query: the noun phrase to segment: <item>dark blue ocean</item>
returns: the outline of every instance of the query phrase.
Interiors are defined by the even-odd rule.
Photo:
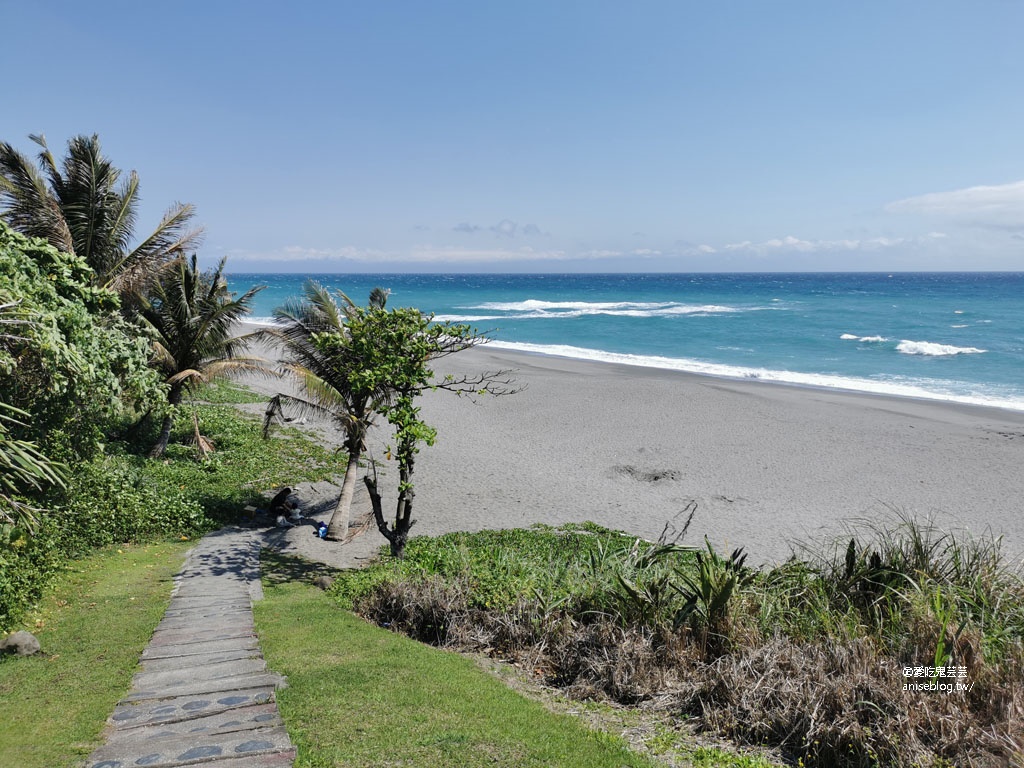
[[[269,322],[275,308],[300,295],[303,282],[310,277],[363,303],[374,285],[391,289],[390,305],[416,307],[441,319],[465,322],[490,333],[495,345],[531,352],[688,371],[717,376],[752,379],[1024,409],[1024,273],[846,273],[784,274],[348,275],[236,274],[229,277],[232,290],[239,293],[256,284],[268,286],[257,297],[252,319]]]

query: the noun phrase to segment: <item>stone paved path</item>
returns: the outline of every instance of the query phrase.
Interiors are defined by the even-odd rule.
[[[142,656],[142,670],[136,674],[131,691],[119,702],[107,725],[107,743],[91,755],[87,768],[121,768],[202,765],[212,768],[285,768],[293,765],[295,754],[278,712],[274,694],[284,679],[267,669],[254,632],[252,601],[263,597],[259,576],[259,543],[251,530],[226,529],[205,536],[189,554],[176,582],[169,608]]]

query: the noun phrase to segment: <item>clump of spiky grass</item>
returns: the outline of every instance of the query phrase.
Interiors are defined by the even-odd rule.
[[[746,742],[776,746],[793,759],[819,765],[1005,765],[1024,748],[1024,581],[1002,558],[997,538],[975,539],[902,516],[894,524],[863,527],[823,546],[805,548],[782,566],[754,571],[746,566],[741,550],[722,556],[709,545],[690,549],[672,541],[651,543],[595,528],[492,533],[418,541],[412,563],[382,565],[374,577],[363,573],[357,609],[373,620],[430,642],[507,658],[576,696],[609,698],[624,703],[652,702],[699,717],[705,727]],[[906,686],[905,670],[916,667],[962,668],[968,691],[918,692]]]

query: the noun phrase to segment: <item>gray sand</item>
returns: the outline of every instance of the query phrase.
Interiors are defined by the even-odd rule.
[[[753,562],[785,559],[793,541],[817,540],[858,519],[893,519],[895,510],[933,518],[940,528],[1001,533],[1007,555],[1024,556],[1024,523],[1019,504],[1024,488],[1024,413],[915,400],[722,379],[672,372],[519,353],[483,346],[440,361],[437,371],[458,373],[513,368],[524,391],[512,396],[471,400],[440,391],[424,395],[422,415],[440,431],[436,445],[422,450],[417,463],[414,535],[588,520],[650,539],[658,538],[667,522],[680,528],[689,502],[698,505],[686,542],[699,545],[705,535],[718,547],[746,547]],[[306,529],[281,536],[297,553],[338,565],[355,564],[385,541],[374,528],[346,547],[317,540]],[[383,461],[387,427],[377,429],[369,441],[374,457]],[[324,490],[299,498],[328,514]],[[260,391],[278,391],[281,381],[247,381]],[[397,473],[392,463],[383,479],[386,488]],[[369,509],[364,496],[355,515]]]

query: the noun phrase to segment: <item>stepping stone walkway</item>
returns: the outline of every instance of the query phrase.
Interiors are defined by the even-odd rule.
[[[212,768],[291,768],[296,755],[275,704],[275,689],[284,685],[284,678],[266,669],[254,630],[252,602],[263,597],[258,568],[260,545],[253,530],[225,529],[206,535],[190,553],[177,578],[168,610],[142,655],[141,670],[134,677],[132,689],[117,705],[107,724],[107,743],[91,755],[87,768],[122,768],[203,765]]]

